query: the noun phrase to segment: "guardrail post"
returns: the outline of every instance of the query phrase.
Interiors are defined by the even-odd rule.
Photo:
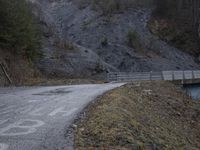
[[[116,72],[115,75],[115,80],[118,81],[118,76]]]
[[[107,82],[110,82],[110,73],[107,73]]]
[[[182,84],[186,83],[184,82],[185,80],[185,71],[183,71],[183,77]]]
[[[163,71],[161,71],[161,80],[166,80],[164,78]]]
[[[192,71],[192,80],[195,78],[194,73],[194,71]]]
[[[174,71],[172,71],[172,80],[173,82],[175,78],[174,75]]]
[[[150,80],[152,80],[152,71],[150,71]]]
[[[195,78],[194,73],[194,71],[192,71],[192,83],[193,83]]]

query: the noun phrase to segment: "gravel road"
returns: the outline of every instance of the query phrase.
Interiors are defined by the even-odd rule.
[[[71,144],[71,140],[67,140],[65,136],[65,131],[69,128],[73,121],[86,105],[97,97],[107,91],[120,86],[124,84],[111,83],[107,84],[103,84],[63,86],[41,87],[0,88],[0,150],[67,150],[72,149]]]

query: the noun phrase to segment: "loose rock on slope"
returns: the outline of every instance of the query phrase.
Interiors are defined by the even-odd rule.
[[[42,1],[34,0],[33,3],[40,12],[38,15],[45,32],[44,41],[44,49],[43,49],[45,57],[40,62],[39,66],[47,75],[72,76],[91,76],[101,74],[110,71],[122,71],[126,72],[141,71],[146,71],[175,70],[179,69],[183,70],[190,69],[198,69],[199,65],[195,62],[193,57],[169,45],[150,33],[147,26],[148,21],[151,15],[151,9],[127,9],[126,11],[115,14],[109,17],[103,16],[100,12],[93,10],[89,4],[82,8],[79,7],[75,0],[46,0]],[[130,29],[136,31],[139,36],[140,42],[143,47],[143,51],[138,51],[137,49],[131,48],[127,45],[127,34]],[[55,40],[57,37],[61,42],[71,41],[75,48],[69,51],[64,48],[55,45]],[[102,40],[106,39],[107,43],[106,47],[102,45]]]

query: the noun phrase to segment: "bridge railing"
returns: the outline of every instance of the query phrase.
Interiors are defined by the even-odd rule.
[[[161,72],[134,72],[130,73],[122,72],[111,72],[113,73],[108,73],[107,77],[108,81],[130,81],[145,80],[163,80],[163,78]]]
[[[200,79],[200,70],[187,70],[183,71],[169,71],[151,72],[129,72],[131,73],[125,72],[112,72],[107,74],[107,80],[110,81],[131,81],[152,80],[165,80],[170,81],[179,80],[183,80],[181,81],[187,80]]]

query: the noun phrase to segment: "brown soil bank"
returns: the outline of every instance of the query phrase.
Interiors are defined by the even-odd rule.
[[[173,150],[182,149],[186,149],[191,150],[200,149],[200,101],[195,101],[184,94],[182,90],[171,83],[167,82],[143,82],[139,83],[134,83],[126,85],[123,87],[119,88],[107,93],[101,97],[99,97],[96,103],[91,105],[87,110],[86,115],[79,124],[75,132],[75,149],[142,149],[175,149]]]
[[[4,73],[2,68],[0,65],[0,86],[17,85],[25,85],[35,81],[35,82],[41,78],[42,78],[42,75],[39,70],[35,67],[34,63],[27,59],[27,57],[25,56],[13,53],[7,50],[2,50],[0,47],[0,62],[3,66],[5,70],[12,82],[11,84],[6,77],[5,73]]]

